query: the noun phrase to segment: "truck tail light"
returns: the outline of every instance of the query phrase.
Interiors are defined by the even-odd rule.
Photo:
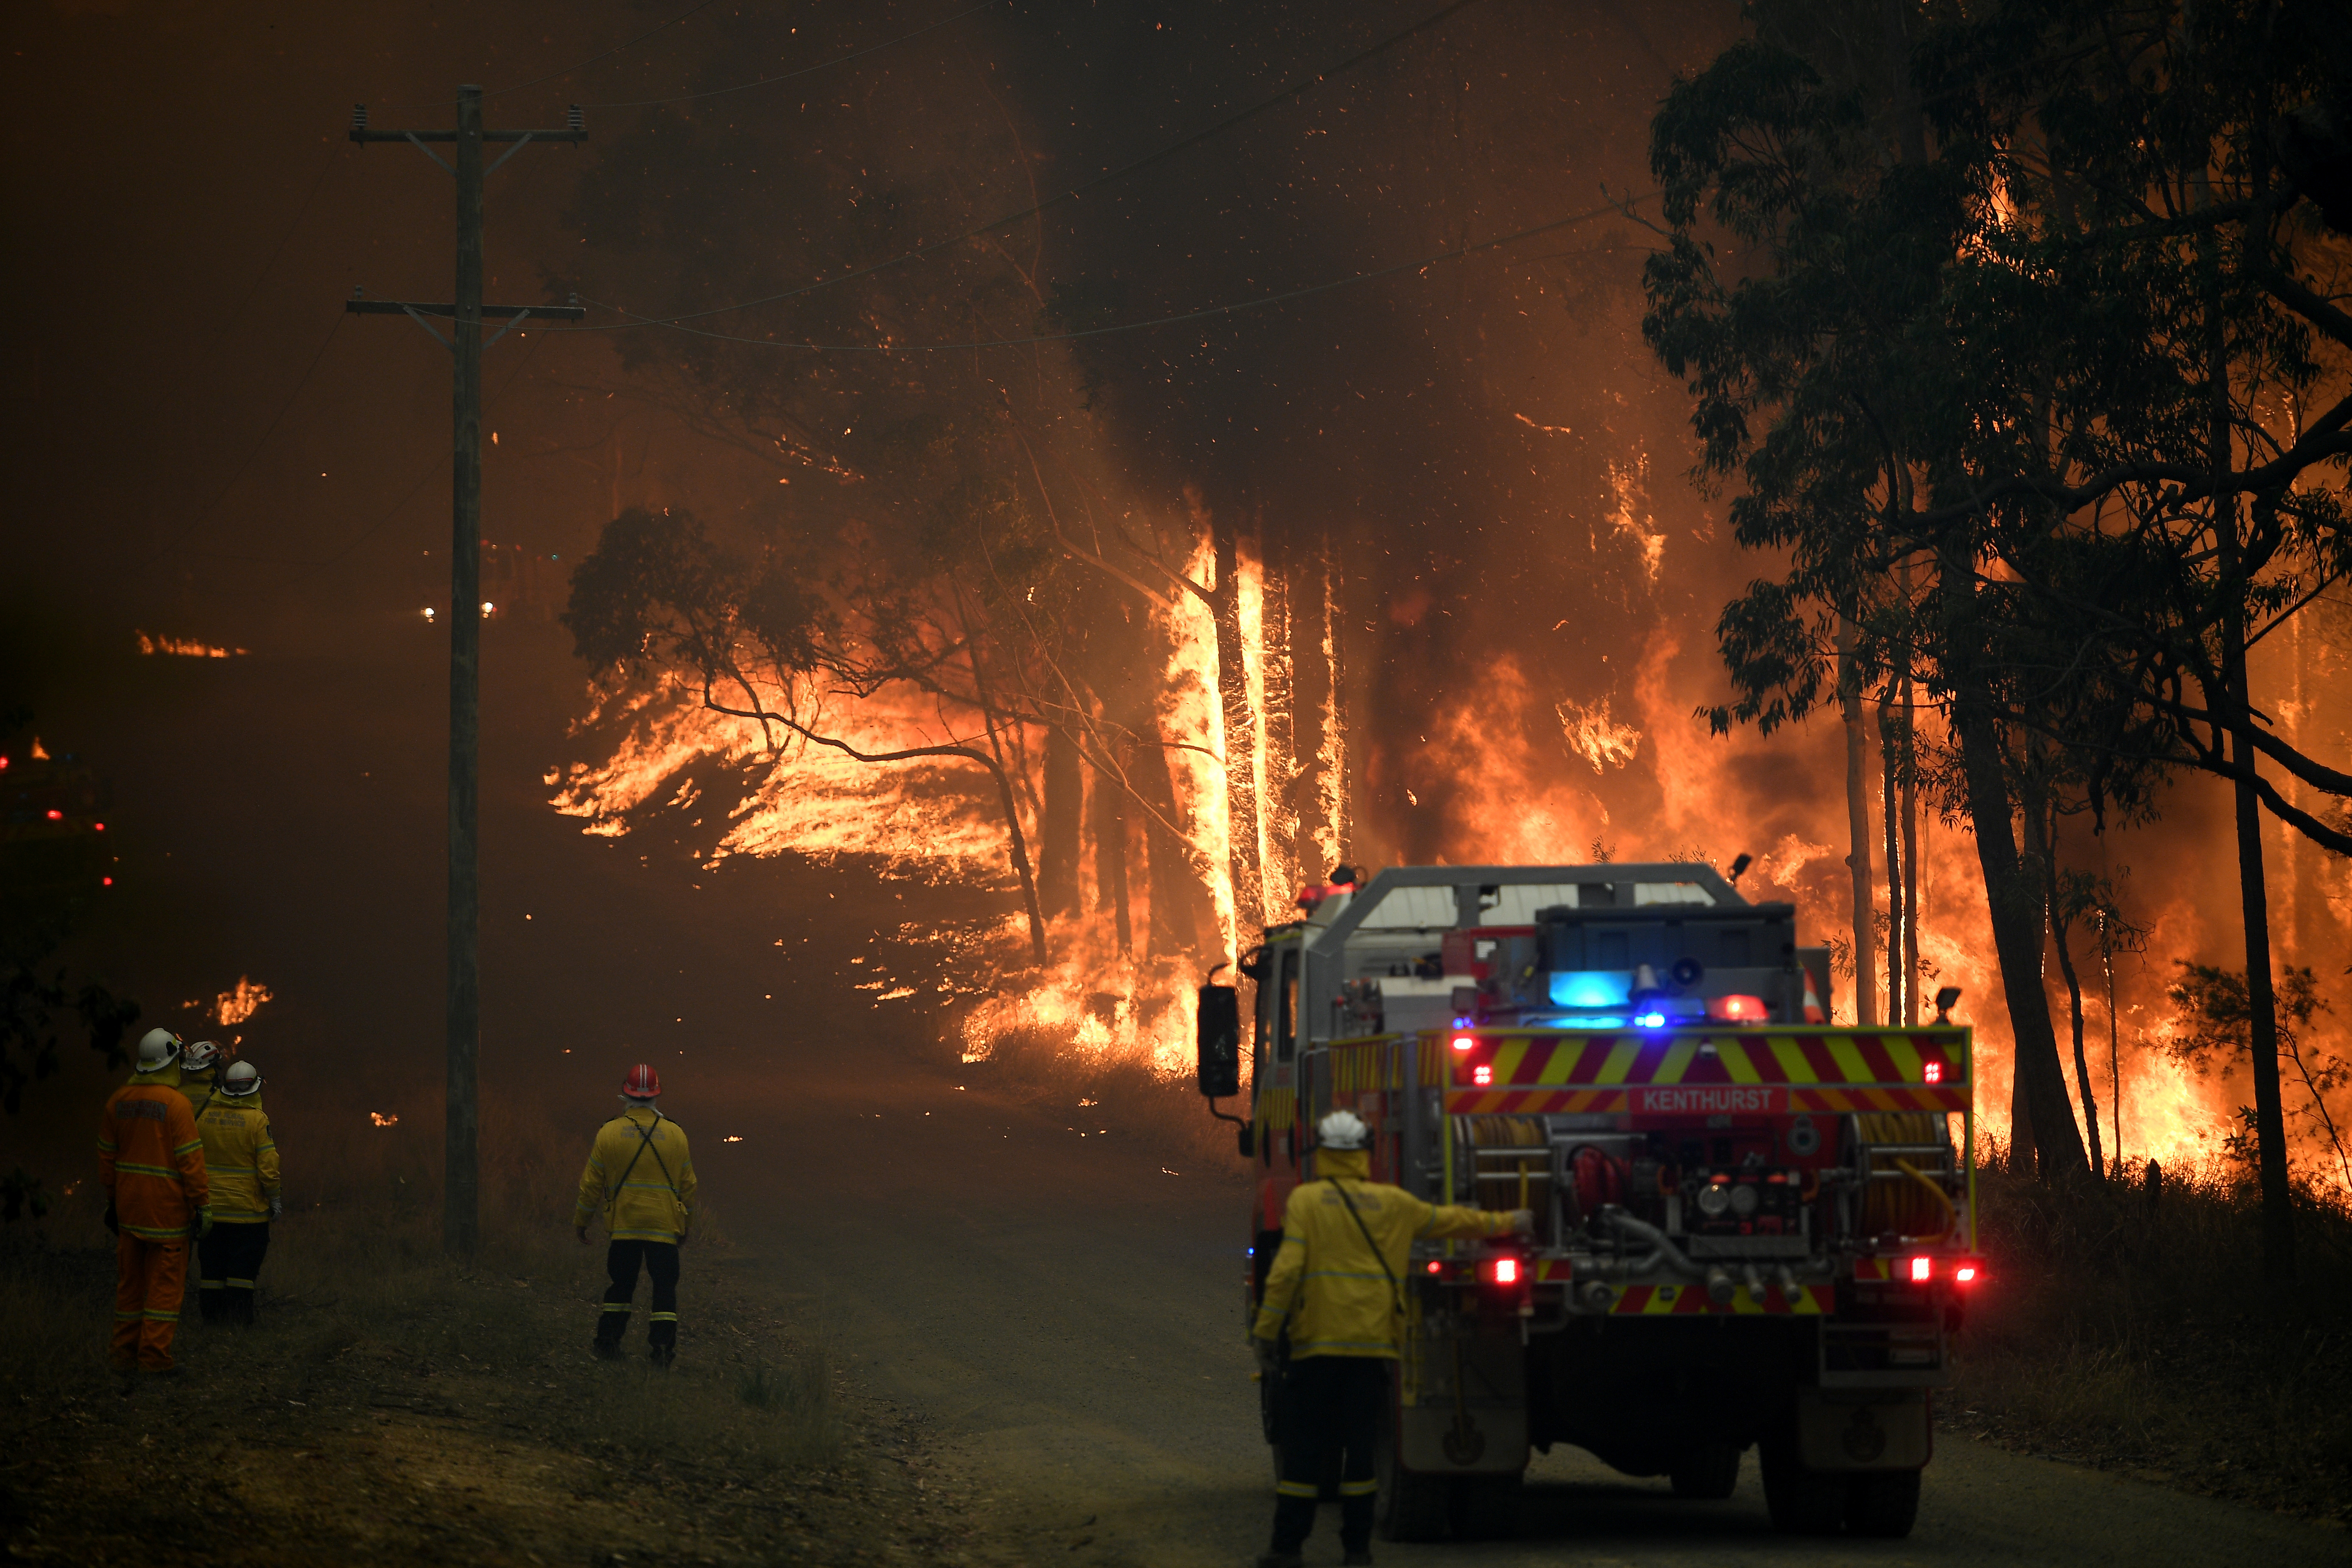
[[[1491,1064],[1480,1063],[1474,1067],[1472,1076],[1474,1084],[1477,1086],[1490,1086],[1493,1080],[1493,1069]]]
[[[1457,1052],[1466,1052],[1472,1049],[1475,1044],[1475,1037],[1466,1035],[1455,1035],[1451,1041],[1452,1049]]]
[[[1930,1060],[1923,1063],[1923,1079],[1925,1083],[1931,1086],[1940,1084],[1943,1072],[1943,1064],[1938,1061]]]
[[[1711,1020],[1732,1022],[1761,1022],[1768,1018],[1769,1011],[1762,998],[1748,994],[1728,994],[1710,999],[1706,1005],[1706,1015]]]
[[[1982,1259],[1968,1258],[1959,1260],[1953,1269],[1952,1278],[1955,1283],[1963,1287],[1974,1285],[1981,1277],[1983,1270]]]
[[[1483,1270],[1485,1282],[1494,1285],[1510,1287],[1518,1285],[1521,1278],[1521,1261],[1516,1257],[1504,1256],[1488,1260]]]
[[[1913,1283],[1927,1283],[1932,1279],[1932,1259],[1925,1255],[1909,1258],[1904,1266],[1904,1277]]]

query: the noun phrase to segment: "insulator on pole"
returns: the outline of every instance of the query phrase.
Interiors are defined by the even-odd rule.
[[[576,103],[568,107],[568,130],[578,132],[585,128],[582,108]]]
[[[368,110],[364,103],[354,104],[352,123],[352,129],[356,132],[364,132],[368,126]]]

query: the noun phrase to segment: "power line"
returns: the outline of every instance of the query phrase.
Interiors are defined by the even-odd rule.
[[[582,104],[583,109],[627,109],[678,103],[727,95],[790,80],[824,70],[904,43],[1002,4],[1006,0],[984,0],[984,3],[898,37],[809,67],[724,88],[650,100]]]
[[[1654,191],[1621,203],[1612,202],[1530,228],[1416,259],[1315,284],[1213,307],[1131,322],[1046,334],[945,343],[901,344],[832,344],[784,342],[725,333],[682,325],[677,321],[633,321],[635,325],[661,325],[698,337],[770,348],[802,352],[887,353],[970,351],[987,348],[1020,347],[1136,331],[1238,313],[1435,265],[1508,245],[1613,213],[1621,213],[1658,195]],[[608,310],[620,308],[583,299],[584,302]]]
[[[919,259],[1043,213],[1171,157],[1297,97],[1326,79],[1350,70],[1479,2],[1475,0],[1455,0],[1424,19],[1324,70],[1304,77],[1285,90],[1128,164],[1029,206],[953,237],[919,247],[885,261],[758,299],[659,318],[638,317],[612,326],[557,329],[582,331],[612,331],[650,325],[670,326],[773,303],[878,273],[908,261]]]
[[[339,312],[305,369],[302,375],[228,479],[187,525],[133,570],[133,575],[144,573],[190,538],[205,522],[241,479],[278,426],[316,371],[345,317]]]

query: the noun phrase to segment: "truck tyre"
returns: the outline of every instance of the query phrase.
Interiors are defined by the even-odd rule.
[[[1382,1539],[1392,1542],[1428,1542],[1446,1539],[1451,1531],[1449,1496],[1452,1483],[1444,1478],[1421,1475],[1401,1469],[1396,1461],[1392,1430],[1385,1423],[1376,1452],[1376,1478],[1380,1487],[1376,1497],[1375,1529]]]
[[[1450,1511],[1455,1536],[1465,1541],[1514,1539],[1517,1532],[1522,1475],[1486,1475],[1456,1479],[1450,1483],[1453,1493]]]
[[[1669,1470],[1674,1496],[1682,1499],[1696,1500],[1719,1500],[1730,1498],[1736,1490],[1742,1459],[1741,1449],[1726,1442],[1700,1446],[1685,1452]]]
[[[1907,1537],[1914,1525],[1920,1494],[1921,1470],[1906,1469],[1859,1473],[1849,1478],[1845,1521],[1850,1531],[1857,1535],[1894,1539]]]
[[[1784,1533],[1815,1535],[1837,1534],[1843,1521],[1848,1498],[1848,1476],[1811,1470],[1801,1462],[1792,1436],[1766,1443],[1761,1451],[1760,1468],[1768,1508],[1774,1528]]]

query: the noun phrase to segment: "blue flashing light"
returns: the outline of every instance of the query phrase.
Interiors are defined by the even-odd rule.
[[[1654,1029],[1664,1026],[1667,1022],[1667,1016],[1664,1012],[1653,1011],[1636,1016],[1634,1022],[1642,1027]]]
[[[1623,1007],[1633,979],[1630,972],[1566,971],[1549,973],[1549,998],[1553,1005],[1567,1007]]]

